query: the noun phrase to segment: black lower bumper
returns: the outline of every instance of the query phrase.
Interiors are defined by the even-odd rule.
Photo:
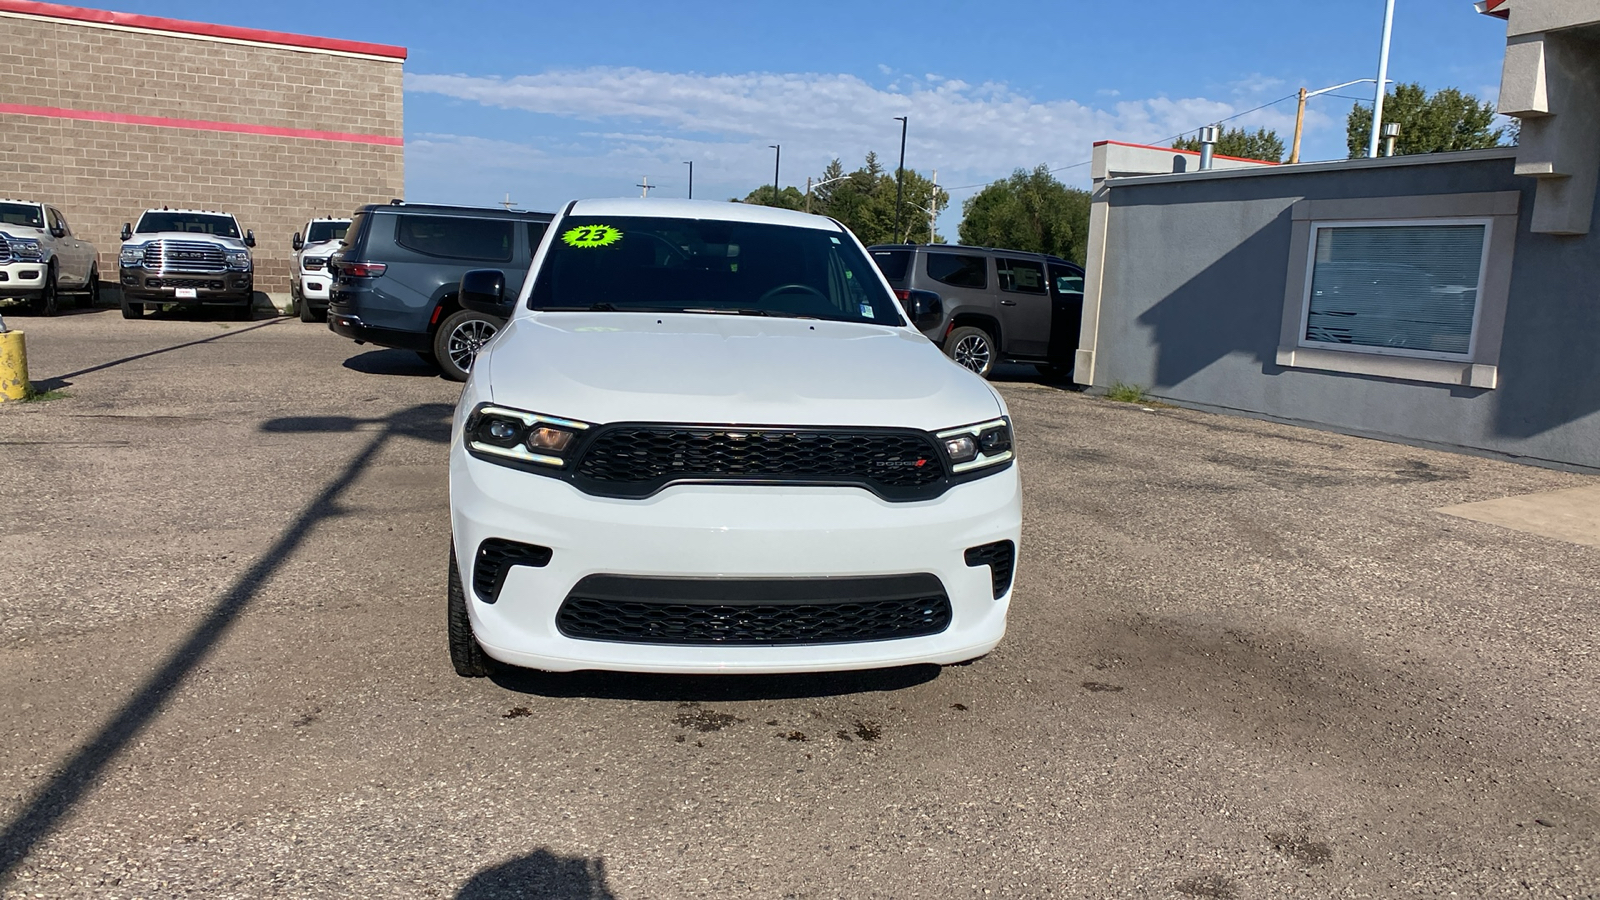
[[[419,352],[432,352],[432,334],[369,326],[365,324],[357,317],[330,307],[327,320],[328,330],[359,343],[368,343],[383,347],[397,348]]]
[[[148,271],[123,269],[120,273],[119,283],[124,299],[134,302],[186,305],[221,305],[238,306],[251,304],[254,296],[253,275],[249,273],[195,274],[171,273],[156,274]],[[186,293],[193,291],[194,296],[177,296],[180,290]]]

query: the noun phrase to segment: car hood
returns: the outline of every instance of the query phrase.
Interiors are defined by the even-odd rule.
[[[44,240],[47,236],[45,229],[22,225],[8,224],[0,228],[0,235],[18,239],[35,240]]]
[[[178,240],[209,243],[215,244],[226,249],[237,250],[248,250],[242,239],[222,237],[214,235],[183,232],[156,232],[154,233],[136,233],[127,241],[123,242],[124,245],[142,245],[155,240]]]
[[[330,257],[341,245],[341,241],[336,240],[325,241],[305,244],[297,254],[298,258],[314,257]]]
[[[694,314],[545,313],[515,318],[478,356],[473,377],[499,405],[598,423],[641,421],[713,424],[891,426],[935,430],[989,420],[1005,411],[1002,401],[984,380],[948,360],[933,344],[914,332],[883,326],[813,320]]]

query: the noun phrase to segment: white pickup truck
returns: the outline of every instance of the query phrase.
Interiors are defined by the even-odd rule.
[[[71,291],[93,303],[98,297],[97,251],[93,245],[75,237],[66,219],[55,207],[33,201],[0,199],[0,301],[25,301],[31,312],[51,317],[59,311],[61,293]]]
[[[255,246],[254,232],[242,231],[230,212],[163,209],[146,210],[135,225],[124,224],[119,259],[123,317],[141,318],[146,305],[224,305],[241,318],[250,318],[254,293],[251,248]]]
[[[328,259],[340,246],[351,223],[350,219],[315,218],[308,221],[302,231],[295,234],[292,245],[295,252],[294,265],[291,276],[291,296],[303,322],[324,321],[327,315],[331,278],[327,268]]]

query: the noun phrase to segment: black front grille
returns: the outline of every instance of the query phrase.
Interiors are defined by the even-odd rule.
[[[224,282],[220,280],[210,279],[182,278],[150,278],[145,281],[147,287],[158,288],[164,287],[177,288],[187,288],[220,290],[224,288]]]
[[[1012,541],[1004,540],[970,548],[965,551],[964,557],[967,565],[973,567],[988,565],[991,570],[993,593],[995,599],[1002,597],[1009,589],[1012,581],[1015,563],[1015,547]]]
[[[643,497],[675,482],[719,481],[769,483],[780,482],[862,485],[893,499],[924,494],[944,480],[945,470],[936,445],[926,433],[886,429],[817,429],[676,427],[665,425],[617,425],[601,427],[584,445],[574,467],[574,481],[587,492],[611,496]]]
[[[923,575],[817,579],[679,579],[600,575],[586,577],[573,588],[557,613],[556,624],[562,635],[583,640],[674,645],[821,645],[899,639],[937,634],[949,628],[953,612],[937,576]]]
[[[487,603],[494,603],[512,566],[521,565],[543,567],[549,563],[553,555],[551,548],[535,545],[525,544],[504,539],[490,538],[481,543],[474,560],[473,573],[473,587],[479,598]]]

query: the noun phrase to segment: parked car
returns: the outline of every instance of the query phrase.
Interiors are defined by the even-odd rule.
[[[339,247],[350,225],[350,219],[315,218],[308,221],[302,231],[295,234],[291,243],[295,253],[291,276],[291,297],[303,322],[322,321],[326,316],[331,279],[327,270],[327,260]]]
[[[0,199],[0,300],[25,302],[30,312],[47,316],[57,315],[62,293],[69,292],[91,305],[98,300],[99,282],[96,247],[75,237],[64,215],[55,207],[35,201]]]
[[[479,354],[454,416],[449,468],[452,546],[447,595],[449,647],[458,674],[483,675],[492,660],[540,669],[704,673],[794,672],[962,662],[988,653],[1004,635],[1022,514],[1007,406],[991,385],[947,361],[918,331],[941,319],[937,304],[917,295],[902,308],[855,236],[832,219],[730,202],[635,200],[577,201],[558,216],[527,289],[517,292],[510,272],[483,270],[466,273],[459,292],[464,306],[510,320]]]
[[[135,224],[123,224],[119,261],[123,317],[140,319],[148,305],[224,306],[242,319],[250,319],[254,295],[252,249],[255,245],[254,232],[242,230],[231,212],[163,208],[146,210]]]
[[[328,310],[328,328],[357,342],[412,350],[454,380],[465,380],[477,350],[503,325],[503,318],[463,308],[457,299],[457,286],[465,272],[488,264],[504,267],[512,290],[519,288],[552,215],[490,208],[393,203],[365,206],[356,211],[341,246],[328,260],[332,281]]]
[[[1084,270],[1078,265],[1056,257],[1021,251],[953,245],[878,245],[869,251],[891,286],[902,296],[917,289],[938,295],[945,311],[944,319],[924,331],[953,360],[987,378],[997,361],[1032,363],[1048,376],[1067,377],[1072,372],[1078,343],[1082,309]]]

